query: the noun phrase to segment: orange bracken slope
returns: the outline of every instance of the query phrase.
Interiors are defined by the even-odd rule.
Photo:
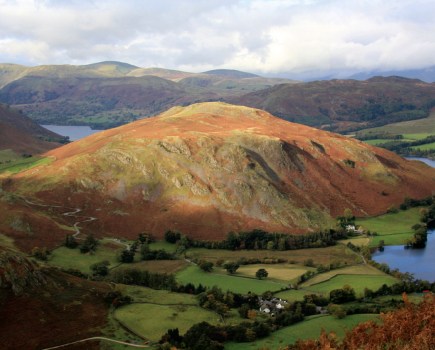
[[[349,208],[358,216],[384,213],[392,205],[399,205],[405,197],[421,198],[432,194],[435,189],[435,170],[418,162],[406,160],[390,152],[346,137],[278,119],[262,110],[213,102],[173,108],[158,116],[101,132],[47,153],[56,159],[50,164],[16,175],[15,190],[28,195],[33,195],[47,202],[66,201],[68,205],[86,209],[87,213],[100,219],[90,224],[95,233],[102,235],[119,235],[134,237],[138,232],[147,231],[159,236],[168,229],[176,229],[193,237],[205,239],[220,239],[230,231],[257,228],[273,231],[299,233],[313,231],[333,225],[333,218]]]

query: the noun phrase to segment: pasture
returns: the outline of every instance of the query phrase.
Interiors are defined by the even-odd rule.
[[[319,315],[307,317],[305,321],[286,327],[275,332],[263,339],[249,343],[229,343],[225,345],[225,350],[246,350],[269,349],[276,349],[283,348],[288,344],[293,344],[299,339],[317,339],[323,329],[327,332],[334,332],[341,339],[347,331],[355,327],[357,324],[371,320],[378,320],[378,315],[370,314],[358,314],[356,315],[349,315],[342,319],[337,319],[332,316],[321,316]]]
[[[266,258],[281,259],[286,259],[288,262],[296,264],[303,264],[305,260],[312,259],[315,264],[329,264],[332,262],[340,261],[349,265],[359,261],[359,256],[349,249],[342,245],[329,246],[331,247],[291,250],[284,251],[272,250],[244,250],[236,251],[215,249],[195,248],[191,248],[186,252],[186,256],[190,259],[201,259],[214,262],[215,264],[217,260],[232,261],[236,261],[243,258],[248,259],[259,259],[261,260]]]
[[[192,326],[197,323],[204,321],[213,324],[217,324],[221,322],[220,317],[215,313],[197,306],[185,305],[162,305],[147,303],[135,303],[117,309],[114,313],[115,318],[122,324],[126,326],[135,332],[150,340],[155,342],[160,340],[161,336],[166,333],[168,329],[178,328],[182,335]]]
[[[305,267],[296,265],[284,264],[254,264],[252,265],[248,265],[240,266],[236,273],[238,275],[247,277],[254,278],[257,271],[262,268],[266,269],[268,273],[267,280],[273,280],[286,283],[293,282],[297,282],[298,277],[302,275],[306,272],[312,269]]]
[[[304,291],[305,290],[315,293],[319,293],[329,298],[329,291],[342,288],[345,284],[351,286],[355,291],[357,297],[363,296],[364,290],[366,288],[373,290],[379,289],[383,284],[391,285],[399,281],[395,278],[385,274],[381,275],[365,274],[350,275],[347,274],[343,275],[336,275],[329,279],[322,282],[304,287]]]
[[[355,265],[357,266],[352,266],[336,269],[319,274],[310,279],[304,283],[300,285],[300,288],[303,288],[327,281],[338,275],[368,275],[389,276],[379,270],[371,266],[367,265]]]
[[[369,230],[372,232],[377,232],[378,236],[373,237],[370,242],[370,246],[377,246],[380,240],[384,240],[385,245],[399,245],[404,244],[404,242],[407,238],[411,238],[413,234],[412,226],[417,223],[419,223],[421,208],[417,207],[395,213],[391,213],[375,217],[367,218],[359,218],[355,221],[357,226],[362,226],[364,230]]]
[[[101,241],[95,253],[90,253],[82,254],[78,248],[72,249],[65,247],[59,247],[51,252],[48,262],[51,265],[67,269],[77,269],[84,273],[91,274],[90,265],[106,260],[110,262],[109,269],[119,264],[117,257],[117,253],[122,249],[122,245],[120,248],[116,248],[112,242],[108,241]]]
[[[195,285],[201,284],[204,286],[211,287],[216,286],[220,288],[224,291],[228,290],[236,293],[247,294],[249,291],[257,294],[261,294],[267,291],[278,291],[286,286],[286,283],[282,283],[271,281],[267,279],[261,280],[254,278],[243,277],[238,274],[231,275],[227,274],[225,270],[216,268],[214,272],[204,272],[197,266],[190,266],[185,269],[177,273],[176,276],[177,281],[184,284],[191,283]]]

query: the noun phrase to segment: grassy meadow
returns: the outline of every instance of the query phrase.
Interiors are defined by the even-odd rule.
[[[213,272],[204,272],[197,266],[190,266],[175,275],[178,282],[185,284],[190,283],[197,285],[201,284],[204,286],[211,287],[216,286],[220,288],[224,291],[228,290],[233,292],[245,294],[252,292],[257,294],[261,294],[267,291],[278,291],[286,287],[287,284],[283,282],[277,282],[266,279],[260,280],[255,278],[245,277],[237,273],[233,275],[228,275],[224,269],[217,269]]]
[[[312,259],[315,264],[328,264],[334,261],[340,261],[349,264],[353,264],[359,261],[359,256],[349,249],[342,245],[329,246],[329,247],[312,249],[303,249],[283,251],[259,250],[245,250],[235,251],[215,249],[196,248],[190,249],[186,252],[186,256],[190,259],[202,259],[216,263],[218,260],[231,261],[235,261],[243,258],[248,259],[263,259],[267,258],[280,259],[285,259],[289,262],[297,264],[303,264],[305,260]]]
[[[0,173],[5,173],[14,174],[19,172],[25,170],[38,166],[48,164],[52,162],[53,158],[44,157],[46,158],[37,157],[31,157],[29,158],[18,158],[9,162],[5,162],[2,164],[0,164]]]
[[[310,291],[314,293],[319,293],[327,297],[328,297],[331,290],[338,289],[342,288],[344,285],[348,285],[352,287],[355,291],[357,297],[363,297],[364,289],[367,288],[373,290],[377,290],[384,284],[391,285],[398,282],[398,279],[391,276],[385,274],[381,275],[365,275],[361,274],[355,275],[349,275],[337,275],[325,281],[305,287],[304,286],[304,290]]]
[[[123,249],[121,245],[118,249],[111,241],[103,240],[100,243],[95,253],[90,253],[82,254],[78,248],[74,249],[70,249],[66,247],[60,247],[52,251],[48,263],[55,266],[67,269],[77,269],[84,273],[91,274],[90,265],[106,260],[110,262],[109,269],[119,264],[117,257],[117,253]]]
[[[369,230],[372,232],[377,232],[378,236],[371,237],[370,246],[377,246],[381,240],[384,240],[385,245],[402,245],[407,238],[411,238],[413,234],[412,226],[419,222],[420,218],[420,212],[421,208],[417,207],[395,213],[390,213],[376,217],[356,219],[356,226],[362,226],[364,230]]]
[[[199,306],[183,305],[161,305],[149,303],[134,303],[117,309],[114,314],[115,318],[124,325],[135,332],[152,341],[158,341],[161,337],[169,329],[178,328],[182,335],[192,326],[197,323],[204,321],[213,324],[218,324],[221,320],[219,315],[209,310],[204,309]]]
[[[228,343],[225,347],[226,350],[246,350],[269,349],[279,349],[280,347],[284,348],[288,344],[293,344],[299,339],[317,339],[323,329],[327,332],[334,332],[338,337],[342,338],[345,334],[345,332],[351,329],[361,322],[372,320],[378,320],[378,315],[372,314],[359,314],[355,315],[349,315],[342,319],[337,319],[332,316],[327,316],[319,315],[307,317],[305,321],[286,327],[275,332],[263,339],[249,343]]]

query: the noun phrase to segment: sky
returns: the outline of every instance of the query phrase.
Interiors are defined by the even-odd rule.
[[[435,66],[435,0],[140,0],[105,0],[101,1],[59,0],[0,0],[0,62],[22,64],[31,66],[46,64],[86,64],[109,60],[122,61],[142,67],[158,67],[197,72],[220,68],[236,69],[278,77],[286,73],[323,72],[358,72],[363,71],[417,69]]]

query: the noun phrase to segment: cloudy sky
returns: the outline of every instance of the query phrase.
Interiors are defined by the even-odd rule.
[[[143,67],[162,67],[196,72],[218,68],[230,68],[278,76],[286,72],[348,72],[423,68],[435,65],[435,0],[429,0],[100,0],[0,0],[0,62],[16,63],[28,65],[53,64],[84,64],[107,60],[117,60]]]

